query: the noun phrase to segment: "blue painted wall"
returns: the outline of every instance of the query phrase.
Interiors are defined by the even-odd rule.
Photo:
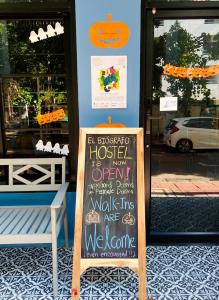
[[[8,205],[6,206],[15,205],[35,205],[33,204],[49,205],[54,197],[55,193],[53,192],[44,192],[38,193],[15,193],[11,194],[7,193],[0,193],[0,206],[3,205]],[[66,199],[67,211],[68,227],[69,243],[71,247],[73,243],[74,230],[74,226],[75,204],[75,193],[71,192],[68,192],[67,195]],[[64,244],[64,232],[63,227],[58,238],[58,246],[63,248]],[[9,246],[8,244],[7,247]],[[30,246],[32,245],[27,245]]]
[[[123,123],[129,127],[139,127],[140,73],[140,12],[141,0],[75,0],[76,10],[76,26],[77,48],[78,87],[79,107],[79,117],[80,127],[93,127],[98,123],[106,123],[109,115],[112,116],[114,123]],[[127,55],[127,109],[92,109],[91,96],[91,56],[107,56],[110,55]],[[100,49],[96,48],[90,43],[89,36],[89,29],[92,24],[96,22],[104,22],[108,13],[112,13],[112,22],[115,21],[125,22],[129,27],[131,34],[128,42],[124,47],[117,49]],[[45,204],[49,202],[54,194],[50,193],[24,193],[15,193],[12,197],[7,194],[0,194],[0,205],[4,203],[10,204],[25,204],[27,203],[34,204],[34,202]],[[67,206],[69,233],[70,243],[72,246],[74,230],[75,204],[75,193],[68,192],[67,195]],[[64,245],[63,231],[59,236],[58,243],[60,247]]]
[[[139,109],[140,71],[140,5],[141,0],[76,0],[76,30],[77,44],[78,76],[79,117],[80,127],[93,127],[98,123],[103,123],[107,122],[107,116],[112,116],[114,123],[123,123],[129,127],[139,127]],[[91,56],[100,56],[117,55],[127,55],[127,109],[92,109],[91,94]],[[90,43],[89,36],[89,29],[92,24],[96,22],[104,22],[108,13],[112,13],[112,21],[119,21],[124,22],[129,26],[131,33],[129,41],[124,47],[117,49],[100,49],[96,48]]]

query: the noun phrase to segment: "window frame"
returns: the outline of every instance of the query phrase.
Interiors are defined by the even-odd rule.
[[[50,19],[63,18],[65,30],[64,35],[64,48],[66,71],[66,83],[67,97],[68,115],[69,137],[69,154],[68,158],[69,162],[69,180],[71,183],[71,190],[75,191],[76,187],[77,166],[79,131],[78,102],[77,79],[76,39],[75,20],[75,8],[74,1],[68,1],[68,3],[59,2],[55,2],[51,7],[51,3],[0,3],[0,19],[10,20],[29,19]],[[5,131],[3,122],[3,118],[0,118],[0,157],[6,157],[5,148]],[[4,115],[3,106],[3,100],[1,95],[0,100],[0,115]],[[0,93],[2,88],[0,84]],[[0,77],[4,77],[1,74]]]
[[[143,7],[147,9],[150,8],[172,9],[174,10],[179,9],[188,9],[211,8],[209,9],[218,8],[219,6],[219,1],[194,1],[196,0],[190,1],[166,1],[165,0],[159,1],[153,1],[144,0],[143,3]]]

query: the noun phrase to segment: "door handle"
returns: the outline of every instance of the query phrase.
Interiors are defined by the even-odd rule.
[[[146,135],[150,135],[151,131],[151,118],[150,114],[147,114],[146,117]]]

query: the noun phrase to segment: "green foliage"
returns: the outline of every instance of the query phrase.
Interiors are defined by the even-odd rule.
[[[27,105],[31,105],[32,103],[33,97],[29,89],[27,88],[23,88],[19,86],[17,86],[17,94],[13,99],[13,104],[14,106]]]
[[[19,84],[16,80],[12,79],[6,79],[4,82],[4,87],[3,85],[4,93],[5,95],[9,104],[13,106],[29,105],[32,104],[33,98],[30,88],[25,88],[19,85]]]
[[[58,104],[63,104],[61,103],[66,102],[65,94],[63,93],[56,93],[55,96],[55,102]]]
[[[4,49],[7,53],[7,62],[2,57],[2,63],[9,66],[6,72],[13,74],[20,74],[19,78],[16,80],[14,76],[9,79],[4,79],[3,83],[4,93],[4,98],[10,110],[10,115],[13,116],[13,107],[30,105],[32,106],[31,110],[32,112],[31,117],[35,119],[35,115],[51,109],[51,105],[53,106],[65,103],[66,105],[66,94],[65,81],[64,77],[53,76],[56,74],[65,74],[64,63],[64,58],[63,39],[64,35],[61,35],[46,39],[32,44],[29,39],[30,32],[33,30],[37,31],[40,27],[47,31],[47,23],[52,24],[54,28],[56,20],[45,20],[39,19],[37,20],[8,20],[0,23],[0,37],[3,32],[5,36]],[[24,74],[23,78],[21,74]]]
[[[219,58],[219,33],[217,33],[214,35],[213,36],[209,34],[203,33],[202,32],[201,37],[203,45],[203,53],[206,54],[206,59],[211,60],[218,60]]]
[[[35,101],[37,114],[41,114],[41,110],[43,102],[46,105],[54,105],[63,104],[61,103],[65,102],[65,94],[60,92],[58,92],[54,90],[46,90],[44,91],[40,91],[40,93],[37,100]]]

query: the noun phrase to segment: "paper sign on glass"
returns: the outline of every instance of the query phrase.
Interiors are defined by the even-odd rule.
[[[177,106],[178,98],[176,97],[160,97],[160,111],[177,111]]]
[[[92,95],[92,109],[105,108],[127,108],[127,56],[91,56],[91,73]]]

